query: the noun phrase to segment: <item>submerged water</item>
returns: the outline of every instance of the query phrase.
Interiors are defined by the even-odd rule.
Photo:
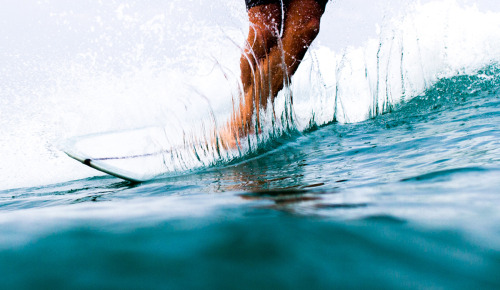
[[[282,144],[270,152],[230,166],[212,168],[195,174],[134,185],[109,176],[95,177],[46,186],[1,191],[0,284],[7,287],[124,288],[242,288],[246,289],[283,287],[292,288],[360,287],[371,288],[498,288],[500,263],[500,75],[493,65],[479,73],[443,79],[421,96],[402,104],[391,112],[357,124],[331,124],[282,140]]]

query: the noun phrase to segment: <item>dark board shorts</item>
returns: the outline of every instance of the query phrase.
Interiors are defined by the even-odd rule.
[[[290,1],[291,0],[245,0],[247,9],[248,10],[253,7],[261,5],[274,4],[282,5],[280,4],[283,3],[286,7]],[[316,0],[323,8],[325,7],[328,0]]]

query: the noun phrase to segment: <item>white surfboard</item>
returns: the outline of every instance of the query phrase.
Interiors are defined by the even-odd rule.
[[[77,153],[65,151],[66,154],[70,157],[90,167],[100,171],[131,182],[142,182],[155,178],[153,177],[151,178],[137,177],[133,174],[131,172],[127,172],[118,168],[113,167],[104,163],[98,161],[100,160],[95,160],[91,158],[87,158],[83,156],[79,156]]]
[[[147,128],[126,131],[102,133],[74,138],[70,140],[65,144],[64,152],[70,157],[86,165],[103,172],[131,182],[142,182],[161,177],[176,176],[201,167],[210,165],[215,159],[213,152],[208,148],[190,146],[183,144],[181,140],[172,140],[172,132],[167,133],[163,127],[151,127]]]

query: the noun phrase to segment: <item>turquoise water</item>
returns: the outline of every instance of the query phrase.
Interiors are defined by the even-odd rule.
[[[0,190],[0,284],[5,288],[116,288],[125,289],[148,288],[175,289],[198,288],[272,288],[313,289],[339,287],[394,288],[499,288],[500,284],[500,124],[500,73],[495,65],[476,73],[442,79],[421,95],[394,107],[392,111],[360,123],[348,124],[333,123],[279,140],[271,151],[230,166],[213,168],[190,175],[138,184],[131,184],[110,176],[100,176],[38,187]]]

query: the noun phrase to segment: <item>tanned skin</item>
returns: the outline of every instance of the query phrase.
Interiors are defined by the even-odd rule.
[[[283,18],[281,5],[273,4],[261,5],[253,7],[248,10],[250,25],[249,33],[244,51],[241,57],[240,63],[244,97],[234,113],[229,123],[221,132],[222,141],[229,147],[234,147],[240,138],[252,133],[255,127],[252,121],[253,112],[257,112],[257,117],[260,108],[265,108],[270,98],[271,103],[285,84],[290,81],[291,76],[295,73],[307,50],[319,32],[321,16],[324,12],[324,8],[314,0],[292,0],[285,8],[285,13]],[[280,37],[282,21],[283,19],[283,31]]]

